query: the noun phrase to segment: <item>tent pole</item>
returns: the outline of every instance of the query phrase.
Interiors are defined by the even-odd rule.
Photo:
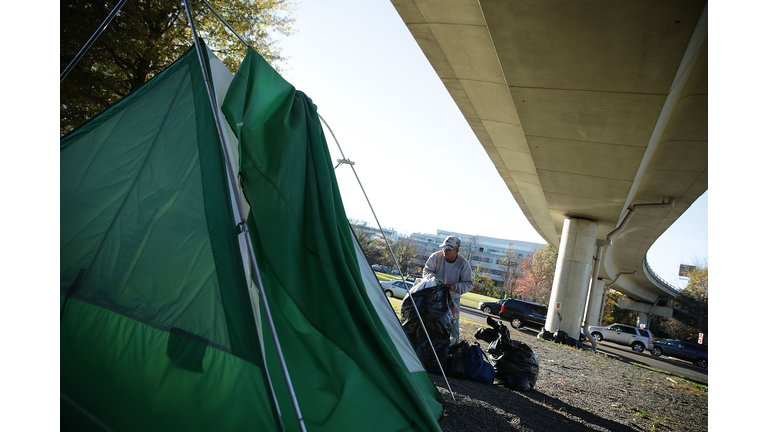
[[[250,47],[250,44],[230,25],[212,6],[207,0],[201,0],[203,4],[209,8],[226,27],[247,47]]]
[[[263,287],[248,229],[243,206],[238,193],[233,191],[241,222],[239,224],[245,237],[250,262],[253,269],[261,301],[264,308],[271,335],[276,349],[276,353],[281,367],[298,425],[301,431],[306,432],[306,428],[300,411],[296,397],[274,325]],[[189,21],[195,46],[204,78],[212,111],[216,122],[219,139],[226,162],[230,188],[237,184],[233,166],[226,144],[223,125],[216,102],[212,84],[203,60],[204,53],[201,46],[189,3],[190,0],[183,0],[186,14]],[[254,318],[258,319],[256,312],[254,310]],[[249,288],[249,295],[252,295]],[[274,401],[277,407],[277,400]]]
[[[398,271],[401,273],[400,278],[404,281],[401,270],[389,243],[385,235],[371,204],[353,165],[350,164],[351,167],[360,187],[373,214],[377,224],[398,268]],[[442,366],[439,361],[439,360],[431,340],[429,337],[427,339],[437,362],[452,398],[455,402],[455,398]],[[318,112],[318,117],[329,130],[341,153],[344,160],[347,160],[334,133],[322,116],[321,117]],[[412,300],[414,304],[414,309],[416,312],[422,328],[427,335],[428,333],[419,311]]]
[[[82,57],[90,48],[111,22],[114,17],[120,10],[127,0],[121,0],[115,7],[92,36],[81,49],[75,57],[60,75],[60,85],[67,76]]]

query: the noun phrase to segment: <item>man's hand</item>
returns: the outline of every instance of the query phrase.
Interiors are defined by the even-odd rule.
[[[455,291],[455,284],[447,284],[450,288],[449,290],[451,291]]]

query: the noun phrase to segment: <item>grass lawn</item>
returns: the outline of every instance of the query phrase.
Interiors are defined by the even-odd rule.
[[[374,272],[380,282],[381,281],[386,281],[399,280],[402,278],[398,275],[392,275],[375,271]]]
[[[497,301],[501,299],[499,299],[483,295],[472,293],[467,293],[461,296],[461,304],[473,308],[477,308],[479,303],[483,301]]]

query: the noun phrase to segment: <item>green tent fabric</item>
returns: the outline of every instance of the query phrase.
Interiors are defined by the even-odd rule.
[[[152,80],[60,141],[60,360],[61,420],[62,430],[298,430],[276,355],[246,260],[221,149],[197,54],[193,49]],[[266,294],[307,430],[439,430],[440,396],[407,342],[349,229],[314,106],[273,71],[255,52],[249,53],[236,78],[206,49],[205,67],[211,75],[219,105],[226,96],[225,108],[238,136],[243,138],[241,171],[250,208],[249,224]]]
[[[311,100],[288,83],[251,49],[247,54],[231,85],[222,108],[239,140],[243,189],[252,209],[248,221],[265,290],[292,379],[302,384],[296,390],[305,421],[342,431],[352,422],[369,430],[439,429],[433,420],[441,409],[433,397],[430,401],[411,389],[418,385],[409,374],[396,373],[407,370],[366,290],[353,241],[333,171],[333,167],[315,107]],[[372,411],[363,408],[370,402],[378,408]],[[343,370],[344,382],[338,382],[338,376]]]
[[[60,353],[62,424],[74,429],[93,423],[106,425],[113,430],[146,430],[171,429],[204,430],[235,428],[247,423],[259,424],[270,418],[276,431],[279,424],[269,391],[237,239],[221,151],[197,55],[192,50],[151,81],[61,141],[60,154],[60,288],[61,292]],[[241,409],[235,417],[221,414],[245,404],[249,409]]]

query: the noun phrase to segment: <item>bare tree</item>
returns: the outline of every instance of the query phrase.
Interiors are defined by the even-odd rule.
[[[507,295],[511,295],[515,287],[518,278],[520,274],[520,267],[518,263],[517,255],[514,251],[514,244],[509,244],[498,263],[502,268],[504,272],[503,276],[504,280],[502,290]]]
[[[462,255],[466,258],[468,262],[472,265],[472,259],[476,251],[478,242],[478,238],[475,234],[465,239],[460,239],[462,244],[460,248]]]

